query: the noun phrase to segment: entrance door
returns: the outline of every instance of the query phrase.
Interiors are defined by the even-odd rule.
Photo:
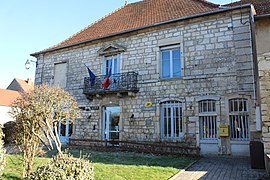
[[[60,140],[62,144],[67,144],[70,136],[71,136],[72,133],[73,123],[68,120],[64,121],[62,121],[58,123],[58,133]]]
[[[111,142],[110,144],[114,145],[118,145],[119,137],[119,128],[120,112],[120,108],[119,106],[116,106],[112,107],[104,107],[103,110],[103,139],[111,141],[116,141],[115,143]]]

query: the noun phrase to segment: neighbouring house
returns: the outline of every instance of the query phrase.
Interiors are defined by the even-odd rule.
[[[81,110],[81,117],[75,121],[73,127],[69,124],[59,124],[62,138],[69,141],[71,145],[92,146],[117,146],[128,149],[173,153],[227,154],[249,156],[249,141],[261,141],[260,98],[259,100],[257,62],[254,20],[257,11],[252,4],[242,4],[231,6],[221,6],[202,0],[146,0],[125,5],[60,43],[47,49],[31,54],[37,58],[37,65],[35,83],[39,84],[43,83],[60,86],[71,93],[76,99]],[[89,67],[90,73],[85,66]]]
[[[249,2],[253,4],[256,10],[255,23],[255,27],[257,54],[258,64],[259,78],[258,84],[259,93],[259,97],[258,95],[260,101],[258,102],[261,106],[262,130],[262,141],[264,145],[266,168],[268,175],[270,175],[270,0],[258,1],[260,0],[249,0]]]
[[[258,78],[256,81],[257,88],[260,92],[256,95],[259,101],[257,102],[261,108],[262,132],[262,141],[264,145],[265,160],[266,164],[266,169],[269,176],[270,174],[270,116],[270,0],[244,0],[237,2],[233,3],[233,5],[240,5],[244,3],[251,3],[254,7],[256,11],[255,22],[255,29],[256,45],[256,49],[257,59],[258,63],[256,68],[258,72]]]
[[[26,80],[23,80],[18,78],[14,78],[13,80],[7,88],[8,89],[0,89],[0,124],[5,124],[5,123],[10,121],[14,121],[10,115],[9,112],[11,110],[10,106],[16,99],[16,98],[20,97],[20,94],[23,93],[28,92],[34,88],[34,83],[30,78]]]
[[[7,88],[8,90],[12,90],[22,92],[27,92],[33,89],[34,87],[34,83],[32,79],[30,78],[29,78],[25,80],[17,78],[14,78],[13,80]]]
[[[4,89],[0,89],[0,124],[2,124],[2,125],[10,121],[14,121],[12,117],[11,117],[9,113],[11,109],[10,105],[19,97],[20,97],[20,93],[17,91],[10,90]]]

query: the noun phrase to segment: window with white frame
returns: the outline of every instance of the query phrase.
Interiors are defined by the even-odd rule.
[[[118,54],[119,55],[115,55],[105,56],[104,58],[103,67],[103,71],[105,75],[111,74],[115,74],[120,73],[120,55]]]
[[[242,141],[248,141],[249,139],[249,117],[248,104],[248,100],[244,98],[235,98],[229,100],[229,112],[230,132],[230,136],[231,140]]]
[[[217,138],[217,118],[216,105],[216,101],[214,100],[212,100],[208,99],[210,100],[205,100],[199,101],[198,106],[199,104],[199,114],[200,132],[200,139],[203,140],[216,140]]]
[[[181,60],[180,45],[174,45],[176,46],[171,46],[161,47],[160,49],[161,57],[160,55],[161,63],[161,78],[165,79],[170,78],[182,77],[181,76]]]
[[[174,138],[180,138],[182,133],[183,133],[183,107],[182,102],[178,101],[167,101],[161,103],[161,127],[161,138],[167,139]]]

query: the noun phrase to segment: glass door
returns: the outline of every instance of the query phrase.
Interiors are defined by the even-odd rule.
[[[68,143],[69,137],[70,137],[72,133],[73,123],[68,120],[64,120],[66,121],[62,121],[58,123],[58,132],[59,138],[61,142],[61,143],[66,144]]]
[[[120,108],[119,106],[115,106],[113,107],[104,107],[103,110],[103,139],[111,141],[117,141],[115,142],[110,142],[111,145],[118,145],[119,143],[119,130],[120,112]]]

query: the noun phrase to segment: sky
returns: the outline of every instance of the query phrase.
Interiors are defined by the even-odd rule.
[[[31,53],[39,51],[61,42],[90,24],[111,12],[124,5],[125,0],[0,0],[0,89],[6,89],[13,79],[16,78],[25,79],[30,78],[34,79],[35,69],[35,65],[33,62],[29,70],[26,70],[24,65],[27,59],[34,60],[36,59],[30,56]],[[214,3],[220,4],[229,3],[236,0],[208,0]],[[128,3],[132,3],[140,0],[128,0]]]

